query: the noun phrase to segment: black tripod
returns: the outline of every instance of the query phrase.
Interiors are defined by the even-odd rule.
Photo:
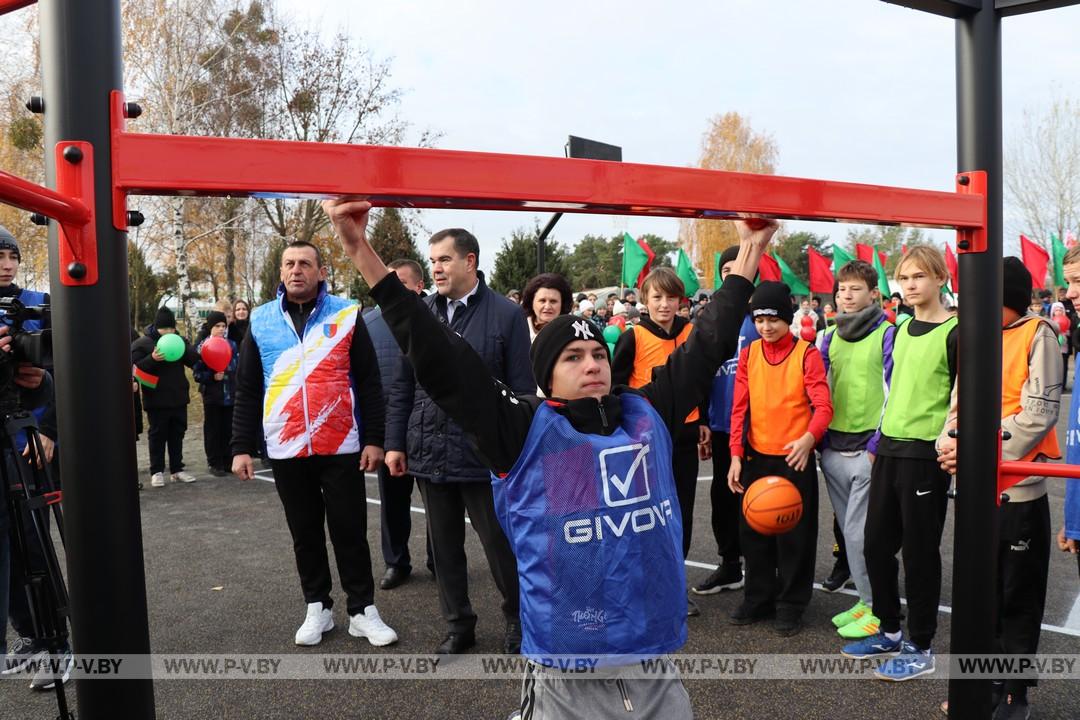
[[[13,532],[12,559],[19,558],[24,569],[24,585],[33,625],[34,636],[49,653],[43,671],[51,672],[57,703],[59,720],[73,720],[74,716],[68,708],[63,679],[68,648],[68,596],[49,528],[48,515],[51,508],[62,543],[64,542],[61,491],[54,489],[45,457],[36,418],[28,412],[17,409],[4,415],[4,435],[0,442],[0,479],[8,490],[8,503]],[[24,433],[29,451],[29,459],[23,459],[16,440],[20,432]],[[32,549],[40,549],[44,564],[32,561]]]

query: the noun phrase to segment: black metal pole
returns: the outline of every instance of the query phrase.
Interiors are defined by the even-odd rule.
[[[100,655],[147,655],[150,650],[134,436],[128,307],[127,234],[112,227],[109,101],[111,90],[122,88],[120,0],[40,0],[41,56],[44,95],[47,178],[55,188],[56,170],[52,149],[61,139],[91,142],[94,152],[94,183],[99,281],[92,286],[70,287],[59,282],[57,224],[52,222],[49,239],[55,365],[66,528],[66,545],[73,643],[76,653]],[[78,713],[83,718],[154,718],[153,683],[149,680],[77,681]]]
[[[538,236],[537,249],[537,274],[545,273],[545,241],[563,215],[563,212],[555,213]]]
[[[958,487],[955,511],[952,617],[951,653],[956,654],[989,654],[993,652],[996,574],[998,435],[1000,427],[1001,393],[978,390],[1001,387],[1002,262],[1002,131],[1000,22],[993,0],[983,0],[982,9],[959,18],[956,25],[958,171],[981,170],[987,171],[987,252],[960,254],[960,260],[959,389]],[[990,680],[949,680],[949,718],[980,719],[991,717]]]

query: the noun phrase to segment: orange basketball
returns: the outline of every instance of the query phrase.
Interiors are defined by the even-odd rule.
[[[780,476],[766,476],[754,481],[744,494],[742,505],[743,514],[749,527],[763,535],[776,535],[785,533],[791,530],[798,524],[803,512],[803,504],[801,494],[794,484]]]

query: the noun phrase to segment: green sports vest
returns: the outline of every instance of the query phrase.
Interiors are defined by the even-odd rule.
[[[910,335],[910,323],[906,323],[897,330],[893,353],[893,369],[889,395],[882,423],[882,433],[892,439],[935,441],[944,426],[950,403],[951,384],[949,374],[947,350],[947,336],[958,322],[953,316],[925,335],[915,337]]]
[[[885,331],[892,324],[882,321],[871,333],[856,341],[845,340],[832,328],[828,331],[831,335],[829,350],[830,389],[833,403],[834,414],[828,429],[846,433],[858,433],[875,430],[881,418],[881,411],[885,401],[882,351]]]

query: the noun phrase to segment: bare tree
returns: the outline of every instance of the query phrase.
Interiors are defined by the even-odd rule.
[[[1050,234],[1063,239],[1067,231],[1077,228],[1080,211],[1080,106],[1071,99],[1056,101],[1041,114],[1026,111],[1021,129],[1007,145],[1004,181],[1006,195],[1008,226],[1013,235],[1024,233],[1050,251]]]

